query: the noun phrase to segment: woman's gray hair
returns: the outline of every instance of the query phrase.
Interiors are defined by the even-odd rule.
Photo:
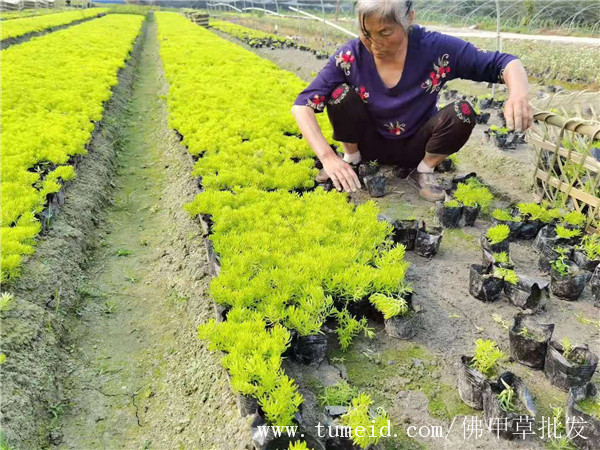
[[[365,19],[372,16],[380,17],[384,22],[400,24],[408,32],[410,25],[410,14],[413,8],[413,1],[407,0],[357,0],[355,7],[359,22],[359,26],[364,35],[368,36],[365,27]]]

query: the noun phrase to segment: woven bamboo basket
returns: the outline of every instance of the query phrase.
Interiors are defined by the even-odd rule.
[[[549,201],[557,206],[564,207],[584,213],[588,217],[587,232],[598,232],[600,228],[600,160],[600,149],[595,152],[594,147],[600,147],[600,123],[595,121],[587,121],[580,119],[569,119],[550,112],[540,112],[533,115],[538,125],[527,133],[527,141],[535,147],[537,155],[536,167],[534,173],[534,182],[539,192],[541,199]]]

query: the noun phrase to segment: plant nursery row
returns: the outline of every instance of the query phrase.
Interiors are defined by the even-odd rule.
[[[101,121],[104,104],[111,96],[111,89],[117,82],[118,70],[123,67],[140,29],[143,16],[112,15],[54,33],[2,51],[2,90],[1,123],[3,136],[1,185],[3,204],[1,219],[2,252],[1,279],[5,281],[18,275],[23,255],[33,254],[34,240],[41,228],[40,217],[52,195],[61,191],[62,183],[75,177],[75,168],[69,163],[73,156],[87,154],[86,147],[97,122]],[[86,67],[86,73],[82,72],[81,67]],[[107,35],[114,36],[107,41]]]

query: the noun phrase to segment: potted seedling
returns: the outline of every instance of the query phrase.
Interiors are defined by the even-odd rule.
[[[492,253],[498,253],[505,252],[509,255],[509,240],[510,230],[507,225],[496,225],[489,228],[485,234],[481,236],[481,245],[483,250]]]
[[[504,291],[508,298],[510,303],[524,310],[528,309],[533,310],[537,308],[545,301],[549,298],[549,282],[535,278],[523,275],[517,276],[508,272],[508,277],[505,276]],[[500,270],[507,270],[505,269],[497,269]]]
[[[379,442],[382,437],[380,431],[386,429],[389,431],[390,424],[388,415],[383,408],[372,409],[373,400],[366,394],[362,393],[351,400],[351,405],[347,413],[341,416],[340,421],[342,425],[350,428],[352,443],[360,448],[371,448]],[[362,428],[363,432],[358,432]],[[372,433],[371,430],[377,430]]]
[[[487,267],[493,266],[505,269],[509,269],[514,270],[515,265],[510,257],[507,252],[491,253],[485,252],[483,264]]]
[[[583,345],[573,346],[569,338],[567,337],[560,342],[550,340],[548,344],[544,368],[545,375],[553,385],[565,391],[573,387],[583,386],[590,381],[597,367],[598,361],[598,357],[587,348],[589,347]]]
[[[506,354],[499,349],[494,341],[478,339],[475,343],[475,352],[474,357],[462,356],[458,376],[458,389],[461,400],[469,406],[479,410],[483,409],[483,392],[485,381],[497,376],[499,363],[502,359],[506,358]]]
[[[472,178],[463,183],[459,183],[454,193],[454,197],[463,204],[463,213],[461,221],[465,226],[473,226],[481,210],[489,208],[493,200],[493,196],[489,189],[477,181],[477,179]]]
[[[386,179],[384,175],[379,171],[379,165],[376,160],[368,163],[370,170],[375,172],[371,175],[367,175],[363,176],[363,180],[364,184],[368,191],[370,196],[375,197],[381,197],[385,195]],[[360,165],[359,170],[360,172]]]
[[[497,209],[492,212],[492,221],[494,225],[505,225],[509,227],[510,231],[509,239],[513,241],[519,238],[521,228],[523,224],[522,220],[520,216],[511,214],[511,212],[505,209]]]
[[[476,97],[473,103],[473,108],[476,114],[476,119],[475,119],[477,124],[487,124],[490,118],[490,113],[482,113],[479,98]]]
[[[555,229],[556,237],[556,242],[558,245],[567,246],[576,244],[580,237],[583,232],[579,229],[575,228],[571,229],[563,225],[557,225]]]
[[[517,140],[514,132],[510,132],[508,128],[504,127],[499,127],[495,125],[492,125],[489,130],[486,130],[485,133],[489,138],[493,140],[497,147],[501,149],[515,149],[517,144]]]
[[[358,165],[358,175],[361,182],[364,182],[364,178],[370,176],[374,176],[380,172],[380,166],[377,160],[372,160],[374,161],[363,162]]]
[[[286,326],[295,330],[296,334],[291,344],[291,354],[294,360],[302,364],[313,365],[319,365],[325,358],[327,347],[327,337],[321,329],[326,317],[328,316],[332,309],[330,308],[322,309],[318,314],[314,314],[314,311],[310,312],[306,308],[290,306],[287,311],[287,315]]]
[[[419,328],[420,322],[420,314],[413,309],[411,301],[399,296],[392,296],[379,293],[370,296],[369,300],[374,307],[383,314],[385,322],[385,331],[390,336],[399,339],[409,339],[413,337]]]
[[[503,372],[495,383],[485,383],[483,395],[484,422],[490,424],[490,431],[498,437],[511,440],[518,436],[525,436],[524,427],[533,423],[537,412],[530,393],[521,378],[510,372]]]
[[[472,296],[484,302],[490,302],[496,300],[502,291],[504,285],[504,281],[502,278],[495,275],[495,271],[490,271],[491,266],[472,264],[470,268],[469,291]]]
[[[439,227],[432,227],[426,228],[425,222],[423,222],[417,231],[417,235],[415,241],[415,245],[414,249],[416,254],[423,257],[432,258],[439,250],[439,249],[443,235],[443,228]]]
[[[590,382],[584,386],[572,388],[569,391],[566,410],[566,420],[576,426],[579,432],[573,433],[572,440],[579,449],[588,450],[595,450],[600,448],[600,394],[596,385]]]
[[[600,265],[598,265],[594,271],[590,279],[590,284],[594,300],[594,306],[600,307]]]
[[[570,260],[573,252],[573,248],[568,246],[562,246],[558,245],[558,240],[555,240],[553,245],[544,245],[541,250],[538,264],[541,272],[547,273],[551,273],[551,263],[557,259],[562,258],[566,260]]]
[[[458,228],[460,219],[462,214],[462,206],[457,200],[449,199],[443,202],[436,202],[436,213],[439,223],[445,228]]]
[[[512,325],[509,329],[510,356],[520,363],[534,369],[543,369],[547,350],[548,343],[551,339],[554,328],[554,324],[540,324],[529,316],[516,315]]]
[[[325,427],[333,431],[327,438],[325,444],[326,448],[352,448],[352,444],[349,437],[345,437],[338,432],[342,426],[341,421],[342,416],[348,413],[352,403],[352,399],[359,395],[359,390],[351,386],[346,380],[342,380],[335,384],[325,387],[323,395],[319,396],[320,404],[324,406],[323,417],[322,421]]]
[[[444,173],[449,172],[456,169],[456,156],[454,155],[449,155],[448,157],[443,160],[435,167],[435,171],[437,172]]]
[[[548,209],[541,205],[536,203],[518,203],[517,208],[519,214],[523,219],[523,223],[520,229],[519,238],[527,240],[535,238],[542,227],[556,219],[560,215],[560,211],[557,209]]]
[[[379,221],[383,221],[392,225],[393,229],[392,239],[394,243],[404,245],[406,250],[413,250],[414,248],[418,227],[418,222],[416,219],[396,220],[384,214],[379,214],[377,217]]]
[[[600,263],[600,235],[595,234],[593,235],[587,235],[583,237],[580,244],[575,247],[573,254],[574,262],[583,270],[593,272]]]
[[[586,215],[578,211],[571,211],[563,215],[561,222],[565,227],[573,229],[583,229],[586,223]]]
[[[550,285],[552,293],[559,298],[572,301],[577,300],[583,291],[587,280],[586,273],[578,268],[578,266],[567,258],[566,253],[561,253],[557,259],[551,262],[551,281]],[[563,250],[560,248],[559,253]]]

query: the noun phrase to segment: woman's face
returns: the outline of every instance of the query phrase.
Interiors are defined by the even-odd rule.
[[[366,34],[361,29],[360,36],[361,41],[369,51],[378,58],[384,58],[394,56],[402,46],[407,38],[407,33],[402,26],[394,22],[389,22],[383,21],[379,16],[370,16],[365,19],[364,24]],[[410,22],[412,23],[412,13]]]

